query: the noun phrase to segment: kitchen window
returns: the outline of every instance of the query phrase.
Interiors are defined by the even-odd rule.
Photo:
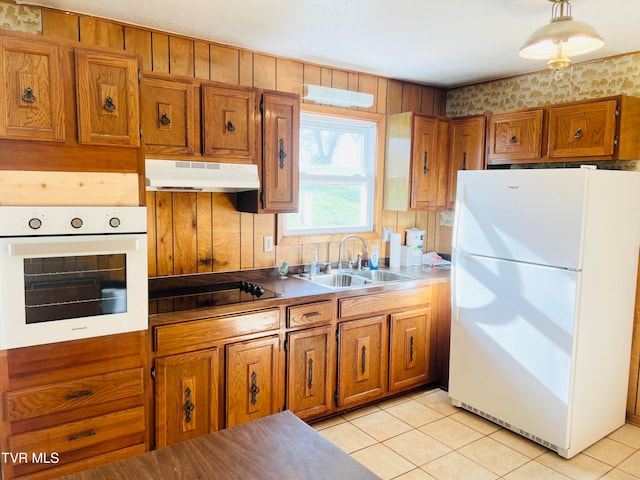
[[[374,222],[376,153],[378,122],[374,121],[312,113],[302,112],[300,117],[299,178],[299,213],[284,215],[284,236],[354,232],[370,232],[374,230]]]

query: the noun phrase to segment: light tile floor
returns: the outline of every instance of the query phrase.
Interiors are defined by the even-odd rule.
[[[491,480],[495,479],[516,480],[629,480],[640,479],[640,428],[627,424],[568,461],[543,447],[469,412],[453,407],[445,391],[435,389],[416,392],[357,410],[311,425],[321,434],[384,479],[421,480]]]

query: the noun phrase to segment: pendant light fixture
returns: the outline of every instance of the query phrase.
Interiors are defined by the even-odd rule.
[[[556,78],[562,77],[562,71],[571,65],[573,56],[589,53],[603,46],[605,40],[587,23],[573,20],[571,13],[571,3],[567,0],[548,0],[553,2],[552,11],[552,17],[550,23],[536,30],[527,40],[521,48],[519,54],[522,58],[535,59],[549,59],[547,64],[548,68],[556,72]]]

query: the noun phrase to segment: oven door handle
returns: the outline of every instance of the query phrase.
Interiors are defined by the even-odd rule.
[[[117,252],[134,251],[140,249],[140,239],[109,239],[111,240],[88,241],[78,241],[42,243],[8,243],[9,256],[48,255],[88,253],[93,254],[112,252]]]

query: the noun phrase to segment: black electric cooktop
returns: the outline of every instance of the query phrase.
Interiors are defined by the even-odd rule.
[[[149,313],[165,313],[243,303],[266,299],[274,298],[278,296],[276,292],[263,288],[260,284],[242,281],[197,285],[149,291]]]

